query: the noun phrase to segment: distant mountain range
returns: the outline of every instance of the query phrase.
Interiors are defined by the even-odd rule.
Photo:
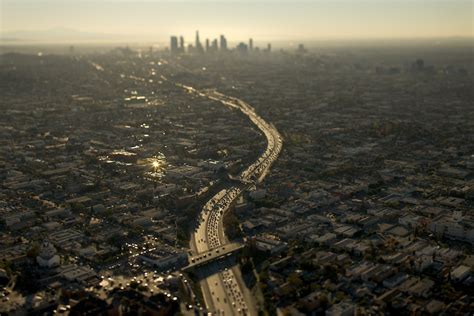
[[[4,44],[11,43],[25,43],[29,42],[36,43],[57,43],[80,42],[93,42],[100,41],[111,42],[126,41],[131,39],[140,40],[140,38],[133,37],[125,35],[101,33],[88,32],[67,28],[58,27],[46,30],[31,31],[29,30],[21,30],[9,32],[2,32],[0,35],[0,42]]]

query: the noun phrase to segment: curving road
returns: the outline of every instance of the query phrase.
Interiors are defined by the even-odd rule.
[[[212,90],[206,90],[200,91],[188,86],[176,84],[192,93],[220,102],[224,105],[238,109],[243,113],[260,129],[267,139],[267,146],[260,157],[243,171],[239,176],[242,184],[232,186],[219,192],[208,201],[200,214],[199,225],[192,235],[191,242],[191,249],[198,254],[212,249],[216,249],[228,243],[223,227],[223,216],[237,198],[246,190],[250,189],[263,180],[273,162],[277,159],[282,147],[282,139],[276,128],[261,118],[250,105],[239,99],[227,96]],[[202,272],[205,276],[201,282],[205,303],[209,311],[219,315],[257,315],[256,305],[250,293],[243,282],[239,269],[236,265],[230,269],[224,268],[224,262],[216,262],[206,266]]]

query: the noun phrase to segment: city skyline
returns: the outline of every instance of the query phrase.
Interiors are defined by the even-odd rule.
[[[226,34],[231,38],[245,39],[251,36],[257,41],[280,40],[331,40],[397,38],[472,37],[472,2],[463,0],[426,2],[421,0],[371,1],[302,1],[295,3],[284,1],[273,2],[269,11],[269,1],[260,1],[251,4],[245,1],[208,1],[201,3],[193,1],[139,1],[133,3],[129,1],[109,1],[91,0],[62,2],[54,0],[29,1],[25,0],[15,1],[7,0],[2,2],[2,42],[9,39],[60,42],[67,40],[80,41],[91,41],[95,40],[118,41],[165,42],[172,33],[178,33],[189,38],[194,35],[191,30],[199,29],[204,33],[213,35]]]
[[[169,46],[164,50],[169,49],[171,54],[196,53],[207,53],[224,52],[235,49],[237,51],[241,53],[245,53],[254,51],[259,53],[260,47],[258,46],[254,47],[253,42],[253,38],[248,38],[248,45],[244,42],[239,42],[235,48],[228,48],[226,35],[222,34],[215,38],[210,38],[206,37],[204,40],[205,45],[202,44],[199,33],[197,29],[195,35],[194,45],[189,41],[186,47],[184,36],[180,35],[179,38],[179,46],[178,43],[178,36],[174,35],[170,36],[170,41]],[[271,43],[267,43],[266,48],[262,48],[262,51],[269,52],[271,51]],[[305,48],[303,44],[299,44],[300,50]]]

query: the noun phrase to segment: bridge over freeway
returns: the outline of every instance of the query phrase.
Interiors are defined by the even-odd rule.
[[[245,247],[245,245],[238,243],[229,243],[200,253],[189,257],[189,265],[181,269],[184,271],[190,271],[196,268],[204,265],[208,263],[227,256],[239,251]]]

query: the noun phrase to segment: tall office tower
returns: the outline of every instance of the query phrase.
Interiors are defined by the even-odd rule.
[[[179,48],[181,53],[184,53],[185,52],[184,41],[184,37],[182,36],[181,35],[179,39],[180,43],[180,47]]]
[[[267,52],[271,52],[271,43],[268,43],[267,46]]]
[[[193,45],[192,44],[188,44],[188,45],[187,49],[188,53],[194,53],[195,49]]]
[[[178,47],[178,38],[175,36],[171,36],[170,41],[170,52],[173,54],[175,54],[179,52]]]
[[[223,51],[227,51],[227,41],[224,35],[220,35],[220,50]]]
[[[247,53],[248,49],[248,45],[242,42],[237,45],[236,50],[240,53]]]
[[[209,52],[210,44],[209,38],[208,40],[207,38],[205,43],[206,51],[207,52]]]
[[[249,40],[249,46],[248,44],[249,51],[253,51],[253,40],[251,37]]]
[[[211,51],[216,52],[218,51],[218,40],[216,39],[215,38],[212,42],[211,47]]]
[[[199,31],[196,31],[195,46],[196,53],[197,52],[202,52],[203,50],[202,44],[201,44],[199,36]]]
[[[297,49],[296,52],[300,54],[303,54],[307,52],[307,51],[304,46],[304,44],[299,44]]]

